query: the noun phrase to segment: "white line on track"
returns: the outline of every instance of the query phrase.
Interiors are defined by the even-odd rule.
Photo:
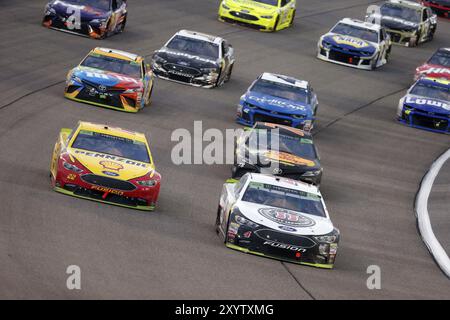
[[[443,272],[450,278],[450,259],[446,252],[440,244],[433,231],[428,211],[428,200],[435,180],[445,162],[450,159],[450,148],[435,161],[423,179],[416,197],[415,206],[415,210],[418,223],[418,227],[422,238],[428,249]]]

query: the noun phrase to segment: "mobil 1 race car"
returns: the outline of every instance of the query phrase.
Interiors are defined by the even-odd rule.
[[[310,84],[306,81],[282,75],[267,73],[263,73],[257,78],[241,98],[237,110],[237,122],[247,126],[252,126],[257,122],[267,122],[280,124],[302,129],[308,131],[312,129],[318,107],[318,99]]]
[[[127,112],[137,112],[141,109],[150,104],[151,97],[153,86],[153,74],[149,65],[146,64],[144,58],[133,54],[118,50],[103,48],[95,48],[86,56],[78,66],[70,71],[67,76],[65,91],[65,97],[69,99],[94,105]]]
[[[419,3],[405,0],[391,0],[382,4],[377,11],[371,13],[366,16],[366,20],[378,23],[382,25],[390,35],[393,42],[394,43],[406,46],[416,46],[421,43],[432,40],[434,36],[437,26],[437,20],[436,15],[432,12],[430,8],[424,6]]]
[[[77,197],[136,209],[149,211],[154,209],[159,195],[161,176],[156,172],[147,140],[143,134],[92,123],[80,122],[74,130],[68,129],[62,129],[55,145],[51,162],[50,174],[52,187],[58,192]]]
[[[286,126],[269,123],[257,123],[252,129],[244,131],[236,140],[235,161],[232,171],[232,177],[237,178],[248,172],[265,173],[301,181],[319,186],[320,184],[323,170],[320,164],[319,156],[311,134],[298,129]]]
[[[435,132],[450,134],[450,80],[437,79],[422,77],[410,88],[405,96],[400,99],[397,115],[400,122],[410,126]]]
[[[415,79],[425,76],[425,77],[450,80],[450,48],[439,48],[433,55],[426,63],[416,69]]]
[[[296,10],[296,0],[222,0],[218,11],[219,20],[232,23],[243,25],[263,31],[270,31],[268,32],[278,31],[290,27],[294,22]]]
[[[390,55],[392,46],[390,38],[383,27],[371,23],[349,18],[345,18],[340,21],[326,34],[321,37],[318,43],[318,50],[317,57],[322,60],[361,69],[372,70],[387,63]]]
[[[224,241],[227,247],[244,252],[300,264],[330,269],[334,266],[340,234],[331,221],[321,194],[317,187],[294,180],[255,173],[248,173],[239,180],[231,180],[224,184],[219,203],[216,222],[216,229],[219,235]]]
[[[421,3],[426,6],[431,8],[434,13],[441,17],[448,18],[450,18],[450,0],[422,0]]]
[[[210,88],[219,86],[230,80],[235,60],[233,48],[225,39],[218,37],[192,31],[185,30],[181,30],[174,35],[163,47],[155,52],[152,59],[152,68],[154,73],[157,77],[199,87]]]
[[[46,6],[43,21],[43,25],[50,28],[80,35],[88,36],[95,39],[101,39],[105,38],[109,35],[122,32],[125,28],[127,16],[127,5],[126,0],[51,0]]]

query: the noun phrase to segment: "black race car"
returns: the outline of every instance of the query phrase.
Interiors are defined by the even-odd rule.
[[[232,171],[232,177],[237,178],[248,172],[262,173],[285,177],[292,179],[301,181],[319,186],[321,181],[323,169],[320,164],[318,153],[310,133],[292,127],[269,123],[265,123],[257,122],[253,128],[246,131],[236,139],[235,159]]]
[[[154,53],[152,61],[152,70],[157,77],[200,87],[210,88],[218,86],[230,80],[233,67],[235,61],[233,47],[229,45],[225,39],[201,33],[185,30],[181,30],[174,35],[165,45],[164,47]]]
[[[122,32],[125,28],[127,16],[127,5],[126,0],[52,0],[46,5],[45,12],[42,24],[46,27],[76,34],[88,36],[95,39],[102,39],[111,34]]]

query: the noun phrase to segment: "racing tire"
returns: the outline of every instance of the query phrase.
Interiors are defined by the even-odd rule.
[[[234,63],[233,63],[230,67],[226,77],[225,76],[224,83],[226,83],[230,81],[233,69]]]
[[[370,66],[370,70],[372,70],[372,71],[376,69],[377,67],[378,62],[379,58],[379,53],[376,58],[373,59]]]
[[[224,70],[220,69],[219,75],[216,83],[214,86],[215,88],[216,86],[216,88],[221,86],[225,81],[225,77],[224,79],[221,79],[222,71]]]
[[[154,86],[154,84],[152,84],[152,86],[148,95],[147,100],[144,105],[144,108],[149,106],[151,103],[151,99]]]
[[[232,178],[234,179],[238,179],[242,177],[245,173],[245,171],[240,168],[236,165],[233,165],[231,172],[232,170]]]
[[[118,33],[122,33],[125,29],[127,21],[127,18],[125,17],[121,25],[120,26],[120,27],[118,31]]]
[[[221,211],[220,206],[218,206],[215,225],[215,230],[217,234],[220,234],[219,225],[220,227],[220,215]]]
[[[276,32],[278,27],[279,21],[279,16],[277,16],[274,26],[272,32]]]
[[[296,10],[294,10],[292,14],[292,15],[291,19],[289,23],[289,27],[291,27],[294,23],[295,16],[296,14]]]

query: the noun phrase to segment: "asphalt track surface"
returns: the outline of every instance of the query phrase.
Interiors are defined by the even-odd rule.
[[[369,1],[345,0],[322,1],[310,0],[298,1],[298,12],[294,27],[273,35],[217,22],[218,1],[192,0],[130,1],[128,25],[125,33],[100,42],[47,29],[40,26],[45,0],[1,1],[2,17],[0,29],[0,298],[51,298],[238,299],[410,299],[423,298],[438,299],[450,297],[450,283],[435,264],[417,232],[413,208],[415,195],[422,177],[435,158],[449,147],[449,137],[402,126],[394,121],[398,100],[412,81],[414,69],[431,55],[436,48],[449,45],[450,31],[448,22],[440,20],[435,40],[418,48],[394,48],[390,63],[375,72],[361,71],[320,61],[315,58],[317,38],[344,16],[362,18]],[[172,131],[178,128],[193,129],[193,120],[203,120],[203,128],[236,128],[234,121],[236,105],[240,96],[254,79],[264,70],[309,79],[318,94],[320,105],[315,137],[325,171],[322,188],[333,221],[341,230],[342,238],[335,270],[322,270],[248,255],[225,248],[213,231],[218,197],[224,181],[230,174],[230,166],[176,166],[171,163]],[[235,48],[237,60],[231,82],[216,90],[198,89],[161,80],[157,81],[151,107],[136,115],[117,112],[65,100],[62,95],[66,73],[94,46],[104,46],[149,55],[181,27],[225,36]],[[157,212],[146,213],[69,197],[51,191],[48,178],[49,164],[52,149],[60,128],[74,126],[78,120],[101,122],[145,132],[150,141],[156,164],[163,177],[163,185]],[[73,264],[80,265],[82,272],[82,290],[69,291],[66,287],[66,267]],[[381,269],[381,290],[368,290],[366,268],[377,264]]]

